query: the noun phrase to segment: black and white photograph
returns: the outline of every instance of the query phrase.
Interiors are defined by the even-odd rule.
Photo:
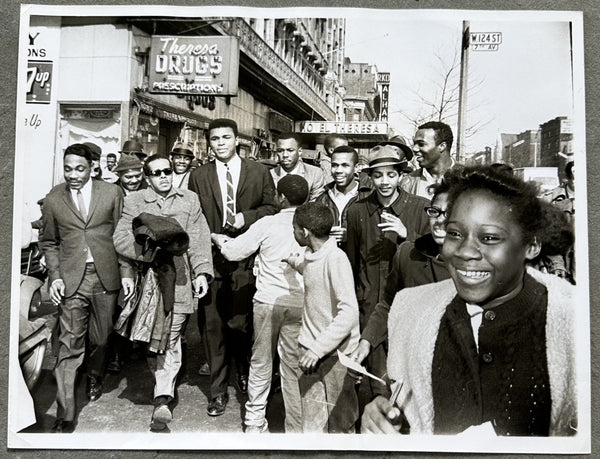
[[[590,292],[583,11],[422,9],[121,5],[46,5],[21,5],[19,35],[14,155],[13,223],[7,418],[8,449],[353,451],[467,453],[587,454],[591,448]]]

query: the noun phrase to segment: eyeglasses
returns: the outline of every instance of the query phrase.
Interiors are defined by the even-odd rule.
[[[167,168],[163,169],[159,169],[152,171],[149,172],[149,176],[160,177],[164,172],[165,176],[170,176],[173,172],[174,171],[170,168]]]
[[[448,216],[447,212],[438,208],[439,207],[432,206],[428,206],[430,207],[425,207],[424,209],[427,215],[432,218],[437,218],[441,216],[446,217]]]

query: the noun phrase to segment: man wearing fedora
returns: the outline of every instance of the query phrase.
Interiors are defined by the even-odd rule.
[[[455,162],[450,153],[453,140],[453,134],[450,126],[442,122],[432,121],[419,126],[413,140],[414,144],[412,150],[420,168],[404,176],[400,182],[400,187],[406,191],[429,199],[432,197],[429,191],[430,186],[440,181],[446,171],[455,166]]]
[[[143,151],[143,147],[141,143],[135,140],[131,139],[126,141],[123,145],[122,149],[119,153],[122,155],[132,155],[136,156],[139,160],[143,162],[148,155]]]
[[[173,186],[179,188],[188,189],[189,178],[191,171],[192,162],[195,157],[193,152],[186,144],[176,143],[170,153],[170,158],[174,173],[173,174]]]
[[[114,183],[119,186],[126,197],[129,193],[147,188],[147,183],[143,177],[143,165],[136,155],[131,155],[123,154],[114,170],[114,171],[118,176],[118,180]]]
[[[398,245],[406,240],[414,240],[428,231],[427,217],[423,209],[430,201],[407,192],[398,187],[402,169],[406,166],[406,159],[400,156],[395,148],[389,145],[378,145],[369,151],[369,164],[363,171],[370,176],[374,192],[366,197],[357,201],[349,207],[347,214],[347,240],[346,251],[353,269],[359,305],[359,318],[361,333],[366,324],[375,306],[383,294],[392,259]],[[385,376],[386,371],[386,352],[383,345],[373,349],[367,360],[367,369],[379,377]],[[386,395],[387,391],[385,385],[365,380],[363,387],[367,390],[368,399],[375,395]]]

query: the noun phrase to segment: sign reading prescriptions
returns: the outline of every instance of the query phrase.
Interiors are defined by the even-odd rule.
[[[236,95],[238,88],[239,62],[239,48],[238,39],[234,37],[214,36],[153,36],[151,44],[149,78],[149,89],[150,93],[200,95]]]
[[[327,121],[317,122],[319,121],[302,121],[297,123],[296,124],[296,132],[304,133],[325,134],[335,133],[338,134],[387,134],[388,130],[388,123],[384,122],[349,122]]]
[[[497,51],[499,48],[499,46],[502,42],[502,32],[471,32],[470,35],[470,43],[472,51]]]

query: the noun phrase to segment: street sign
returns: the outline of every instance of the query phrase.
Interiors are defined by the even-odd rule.
[[[390,73],[388,72],[380,72],[378,73],[377,74],[377,84],[389,84],[390,82]]]
[[[471,50],[476,51],[497,51],[499,48],[499,46],[502,42],[502,32],[470,32],[470,40]]]

